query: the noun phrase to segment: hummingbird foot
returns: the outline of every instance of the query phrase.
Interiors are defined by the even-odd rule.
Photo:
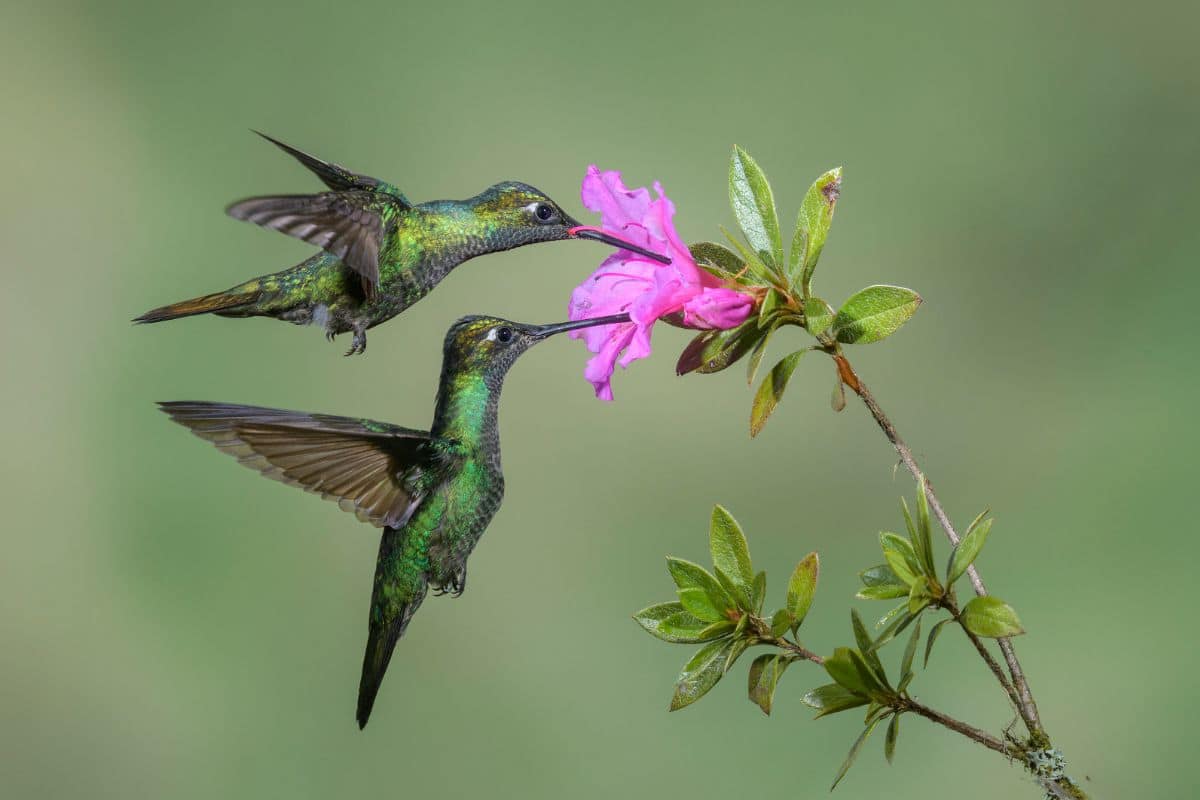
[[[466,572],[465,566],[453,572],[448,578],[446,582],[434,589],[435,594],[438,596],[449,594],[454,598],[458,598],[463,594],[466,584]]]
[[[365,328],[354,327],[353,332],[353,339],[350,347],[344,355],[348,356],[365,353],[367,342]]]

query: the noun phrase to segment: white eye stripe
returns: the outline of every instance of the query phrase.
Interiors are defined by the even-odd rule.
[[[497,341],[498,333],[500,329],[497,327],[489,330],[489,331],[486,337],[486,341]]]

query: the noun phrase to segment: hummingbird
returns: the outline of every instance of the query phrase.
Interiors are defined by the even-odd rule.
[[[504,487],[498,433],[498,403],[505,375],[520,355],[549,336],[582,327],[628,322],[628,313],[548,325],[528,325],[486,316],[464,316],[449,329],[444,342],[442,369],[431,430],[423,431],[370,420],[212,402],[168,402],[158,404],[172,419],[265,476],[330,499],[362,521],[383,529],[376,567],[356,714],[360,730],[366,725],[395,646],[430,589],[459,596],[465,588],[467,559],[501,504]]]
[[[581,225],[545,194],[527,183],[501,182],[466,200],[439,200],[413,205],[396,186],[324,161],[262,133],[255,132],[290,155],[317,176],[329,190],[318,194],[259,196],[235,202],[225,210],[230,216],[291,235],[323,249],[293,268],[255,278],[221,292],[201,296],[148,311],[132,321],[150,323],[209,313],[225,317],[271,317],[297,324],[322,326],[329,340],[341,333],[353,332],[347,356],[365,351],[367,330],[396,316],[428,294],[453,268],[473,257],[529,244],[570,239],[592,239],[669,264],[671,260],[602,231]]]

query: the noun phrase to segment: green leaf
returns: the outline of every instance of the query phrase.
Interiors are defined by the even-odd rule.
[[[789,269],[792,285],[799,285],[805,298],[810,296],[811,280],[825,243],[841,187],[842,169],[838,167],[823,174],[810,186],[801,204],[791,248]]]
[[[894,713],[891,718],[885,736],[885,744],[884,751],[885,757],[889,764],[893,763],[894,756],[898,733],[899,720],[901,715],[898,713]]]
[[[817,584],[819,573],[819,555],[815,552],[811,552],[800,561],[795,568],[789,580],[786,597],[786,607],[793,621],[793,630],[803,622],[811,607]]]
[[[661,640],[674,643],[698,643],[712,640],[733,630],[733,624],[727,620],[714,623],[700,619],[684,609],[680,602],[670,602],[655,605],[638,612],[634,618],[645,630]]]
[[[735,643],[731,638],[710,643],[695,653],[684,667],[677,681],[669,710],[674,711],[694,703],[710,690],[720,679],[724,673],[724,668],[728,655]]]
[[[914,540],[914,548],[918,554],[923,565],[925,574],[931,577],[935,577],[937,573],[934,565],[930,518],[928,500],[928,489],[926,480],[922,474],[918,483],[917,506],[918,511],[917,528],[917,535]]]
[[[699,587],[686,587],[677,589],[677,594],[685,610],[694,617],[705,622],[706,624],[726,620],[722,609],[717,607],[706,590]]]
[[[739,657],[751,646],[756,643],[753,639],[743,637],[735,639],[733,645],[728,653],[724,664],[723,671],[727,673]]]
[[[765,330],[768,326],[770,318],[781,306],[781,296],[777,290],[773,289],[768,289],[759,307],[758,319],[759,327]]]
[[[888,684],[885,670],[874,647],[874,643],[856,609],[851,609],[851,616],[852,628],[858,648],[866,666],[872,674],[877,684],[884,686]]]
[[[920,619],[918,618],[908,642],[901,661],[901,671],[902,683],[906,679],[911,680],[912,673],[912,666],[920,636],[921,630],[921,626]]]
[[[765,571],[761,571],[755,576],[752,588],[752,598],[754,602],[755,613],[761,615],[765,599],[767,580],[767,576]]]
[[[729,183],[730,204],[748,242],[766,264],[781,270],[783,263],[783,250],[777,214],[771,188],[764,174],[756,163],[742,148],[735,145],[730,164]]]
[[[742,528],[727,510],[719,504],[714,506],[710,524],[710,551],[714,566],[724,571],[738,586],[745,587],[748,591],[754,580],[754,576],[747,541]]]
[[[988,519],[971,528],[952,552],[947,569],[946,586],[952,586],[955,581],[964,574],[970,565],[974,562],[986,541],[991,529],[992,520]]]
[[[929,659],[935,642],[943,627],[948,623],[953,621],[953,618],[948,618],[940,621],[933,626],[930,631],[927,639],[924,656],[924,667],[927,668]]]
[[[967,629],[976,635],[988,638],[1002,638],[1018,635],[1025,632],[1014,609],[1006,603],[995,596],[987,595],[973,598],[962,610],[962,620]]]
[[[916,615],[931,603],[931,597],[928,578],[921,576],[911,585],[909,594],[908,609],[910,614]]]
[[[863,694],[852,692],[837,683],[831,683],[816,688],[806,693],[801,699],[803,703],[817,710],[815,719],[868,704],[869,698]]]
[[[634,620],[649,633],[659,638],[664,638],[659,633],[659,629],[662,622],[676,614],[685,613],[681,604],[675,601],[656,604],[643,609],[634,615]]]
[[[909,612],[907,602],[901,604],[891,611],[888,616],[895,615],[882,631],[879,637],[875,640],[874,649],[878,650],[887,644],[912,623],[917,617]]]
[[[855,663],[850,654],[853,652],[850,648],[840,647],[835,649],[834,654],[827,657],[824,662],[824,667],[826,671],[834,681],[849,690],[859,694],[868,694],[868,684],[855,666]]]
[[[794,618],[788,609],[782,607],[774,613],[771,619],[771,630],[773,635],[777,637],[781,636],[791,628]]]
[[[693,244],[689,246],[690,253],[697,264],[721,278],[738,280],[745,268],[745,263],[737,254],[720,244],[706,241]]]
[[[903,586],[907,594],[907,586],[895,573],[888,564],[881,564],[866,569],[859,572],[859,580],[866,586],[873,586],[894,585]]]
[[[764,263],[760,256],[748,248],[728,231],[723,225],[719,227],[726,239],[736,250],[739,255],[744,261],[749,274],[758,280],[762,285],[777,285],[778,279],[773,270]]]
[[[771,713],[773,698],[779,679],[791,661],[777,654],[765,654],[759,656],[752,662],[749,672],[748,692],[750,700],[759,706],[762,711],[767,715]]]
[[[907,599],[906,601],[894,607],[881,617],[875,624],[875,628],[883,628],[888,625],[894,623],[896,617],[902,613],[907,614]],[[876,646],[880,646],[878,640]]]
[[[833,321],[835,313],[833,308],[823,299],[816,297],[808,297],[803,304],[808,331],[814,336],[818,336],[828,330]]]
[[[757,436],[777,406],[796,367],[806,350],[800,349],[786,356],[775,365],[761,383],[753,401],[750,424],[751,437]]]
[[[865,344],[880,341],[895,332],[915,313],[922,300],[915,292],[902,287],[877,285],[868,287],[850,297],[836,314],[832,326],[833,333],[838,342],[846,344]]]
[[[756,318],[752,317],[739,327],[728,330],[710,330],[701,332],[687,345],[677,361],[676,370],[678,376],[694,372],[709,374],[721,371],[736,362],[749,352],[764,334],[758,328]]]
[[[750,593],[751,587],[739,583],[731,577],[720,567],[713,567],[716,577],[723,590],[733,599],[737,608],[746,612],[754,612],[754,604]]]
[[[688,603],[684,598],[682,592],[689,589],[701,589],[714,609],[721,614],[735,606],[733,600],[720,585],[715,577],[698,565],[686,560],[668,557],[667,561],[670,573],[680,591],[680,599],[687,609]]]
[[[908,586],[898,585],[881,585],[877,586],[868,586],[861,589],[855,594],[855,598],[867,600],[881,600],[894,599],[908,596],[910,592]]]
[[[838,784],[846,774],[856,759],[863,745],[869,737],[879,722],[878,718],[866,726],[854,743],[839,771],[831,787],[832,792]]]
[[[911,585],[922,572],[911,542],[895,533],[881,532],[880,537],[880,543],[887,563],[898,578],[907,585]]]

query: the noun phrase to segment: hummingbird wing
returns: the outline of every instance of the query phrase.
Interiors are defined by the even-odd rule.
[[[404,207],[411,205],[405,196],[392,186],[372,177],[355,173],[339,165],[325,161],[291,146],[259,131],[253,131],[259,136],[275,145],[290,155],[312,172],[329,188],[336,191],[362,189],[389,194]]]
[[[387,222],[402,209],[390,195],[358,189],[309,195],[256,196],[229,205],[226,211],[232,217],[285,233],[319,247],[341,259],[343,263],[361,277],[365,294],[368,299],[374,298],[379,282],[379,253]]]
[[[339,502],[341,508],[378,527],[399,527],[404,525],[455,457],[439,446],[430,433],[367,420],[222,403],[192,402],[167,402],[159,405],[172,419],[265,476]]]

